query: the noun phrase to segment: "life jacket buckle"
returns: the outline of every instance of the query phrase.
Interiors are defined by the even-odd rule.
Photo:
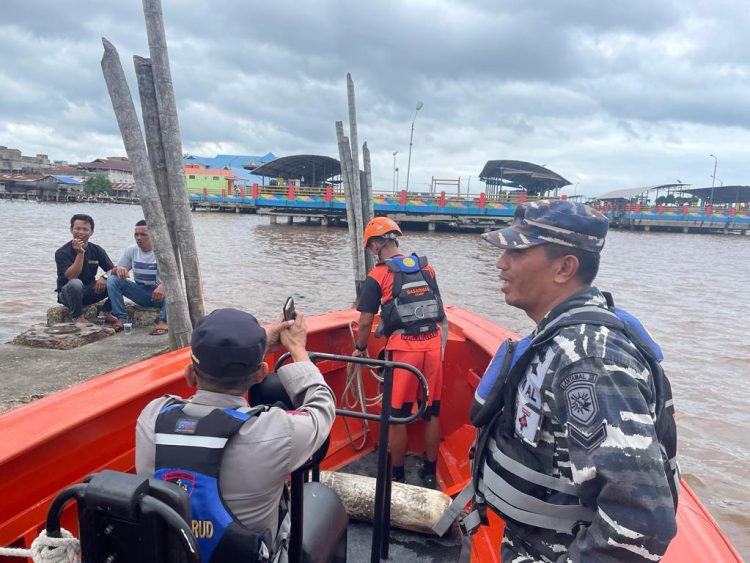
[[[480,526],[487,525],[486,516],[486,505],[478,505],[475,503],[470,512],[459,517],[458,522],[459,527],[463,535],[467,536],[471,536],[476,533]]]

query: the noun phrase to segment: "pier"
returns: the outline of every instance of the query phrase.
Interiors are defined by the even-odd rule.
[[[374,210],[377,215],[387,215],[400,223],[412,224],[432,230],[440,229],[489,230],[506,224],[511,221],[518,203],[540,199],[521,192],[506,192],[489,197],[484,193],[473,195],[450,196],[443,192],[435,194],[424,194],[402,190],[397,194],[377,192],[373,195]],[[299,188],[292,185],[285,187],[255,185],[248,193],[243,190],[233,195],[189,194],[191,208],[195,211],[209,210],[214,211],[268,215],[272,223],[276,223],[281,219],[290,224],[296,218],[326,226],[340,224],[346,222],[346,207],[343,193],[332,188]]]
[[[460,197],[447,195],[443,192],[436,194],[420,194],[403,190],[397,194],[374,193],[374,210],[377,215],[387,215],[400,223],[405,223],[413,228],[465,230],[490,230],[507,224],[511,221],[518,204],[543,198],[519,192],[504,192],[489,197],[484,193]],[[295,219],[324,226],[343,224],[346,220],[344,194],[329,188],[311,188],[254,186],[250,193],[241,192],[233,196],[193,194],[189,196],[191,208],[195,211],[209,210],[222,212],[255,213],[268,216],[272,225],[282,221],[291,225]],[[715,205],[699,206],[683,206],[602,203],[594,206],[610,218],[612,227],[631,230],[746,234],[750,229],[750,209],[746,206]]]
[[[712,209],[711,206],[703,207],[667,207],[662,206],[644,207],[634,205],[631,209],[623,212],[611,211],[603,211],[610,219],[612,227],[633,230],[695,233],[700,232],[707,233],[728,234],[735,233],[745,235],[750,229],[750,213],[747,209],[738,211],[733,208]]]
[[[750,186],[726,186],[711,188],[692,188],[684,184],[665,184],[663,185],[615,191],[599,196],[597,208],[610,218],[612,227],[632,230],[695,233],[740,234],[745,235],[750,229]],[[649,194],[655,195],[656,204],[650,204]],[[667,195],[659,198],[659,191]]]

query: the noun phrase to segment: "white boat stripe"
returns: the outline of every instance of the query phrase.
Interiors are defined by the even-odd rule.
[[[157,433],[155,436],[155,444],[160,445],[199,447],[217,449],[223,448],[226,444],[228,440],[226,438],[186,435],[167,434]]]

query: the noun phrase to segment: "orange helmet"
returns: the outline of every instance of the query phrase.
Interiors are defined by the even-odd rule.
[[[369,240],[373,237],[377,237],[394,238],[403,235],[397,223],[388,217],[377,217],[369,221],[364,230],[364,246],[367,247]]]

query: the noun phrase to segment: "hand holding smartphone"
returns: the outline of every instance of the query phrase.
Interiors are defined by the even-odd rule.
[[[283,317],[285,321],[293,320],[296,318],[296,314],[294,300],[292,296],[287,298],[287,299],[283,307]]]

